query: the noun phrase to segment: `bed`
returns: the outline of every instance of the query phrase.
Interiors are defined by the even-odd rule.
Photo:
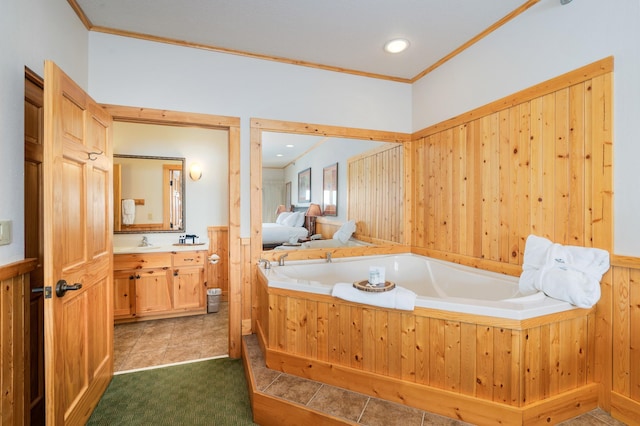
[[[355,247],[369,245],[369,244],[357,240],[351,237],[356,230],[356,224],[355,220],[350,220],[342,225],[334,234],[331,239],[322,240],[322,239],[307,241],[301,244],[292,244],[286,243],[282,245],[278,245],[273,249],[280,250],[289,250],[329,248],[334,248]]]
[[[305,214],[308,208],[304,208],[304,210],[279,212],[275,223],[262,223],[262,239],[263,249],[272,248],[280,245],[284,243],[296,242],[309,236],[309,230],[305,226],[307,223]]]

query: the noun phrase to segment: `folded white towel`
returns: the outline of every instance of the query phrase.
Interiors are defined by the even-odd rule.
[[[601,249],[555,244],[544,238],[531,235],[526,240],[523,272],[519,281],[519,289],[524,295],[539,290],[551,297],[568,302],[582,308],[589,308],[596,304],[601,295],[600,282],[602,276],[609,268],[609,253]]]
[[[403,310],[414,310],[415,304],[416,294],[410,290],[397,286],[392,290],[384,292],[368,292],[359,290],[353,287],[352,283],[336,283],[332,290],[332,296],[353,302],[367,304],[387,308]]]
[[[341,241],[344,245],[351,237],[351,235],[355,232],[356,228],[356,224],[355,220],[350,220],[342,225],[333,235],[333,239]]]
[[[122,199],[122,223],[126,225],[130,225],[134,223],[135,219],[135,200],[131,199]]]

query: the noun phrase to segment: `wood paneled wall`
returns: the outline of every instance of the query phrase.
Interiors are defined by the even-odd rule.
[[[0,267],[0,336],[1,346],[0,369],[0,392],[2,396],[0,408],[0,425],[16,425],[27,424],[30,410],[29,385],[29,351],[27,347],[29,343],[26,327],[28,323],[29,307],[29,299],[28,292],[30,291],[29,272],[36,268],[36,259],[29,259]]]
[[[377,243],[384,242],[404,243],[404,208],[405,204],[403,196],[405,190],[404,173],[404,158],[402,145],[387,147],[349,159],[347,173],[348,199],[347,218],[357,218],[357,228],[354,236],[359,240]]]
[[[532,234],[548,238],[558,243],[612,249],[612,121],[612,81],[613,59],[608,58],[463,115],[419,132],[412,144],[411,170],[415,171],[411,195],[413,228],[410,239],[413,251],[498,270],[519,274],[527,235]]]
[[[222,292],[221,300],[228,301],[229,281],[229,253],[228,246],[229,242],[228,227],[224,226],[210,226],[207,228],[209,243],[208,255],[216,254],[221,258],[217,264],[212,264],[206,261],[206,276],[208,288],[220,288]]]
[[[640,259],[635,259],[630,262],[615,262],[621,264],[613,267],[610,297],[611,301],[611,333],[612,359],[606,359],[606,363],[611,366],[611,395],[610,408],[613,416],[624,421],[629,424],[638,424],[640,417]]]

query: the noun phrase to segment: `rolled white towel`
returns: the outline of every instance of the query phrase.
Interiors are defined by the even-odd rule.
[[[386,308],[412,311],[415,307],[416,294],[405,288],[397,286],[392,290],[384,292],[368,292],[359,290],[353,287],[352,283],[338,283],[333,286],[332,292],[332,296],[353,302],[366,304]]]

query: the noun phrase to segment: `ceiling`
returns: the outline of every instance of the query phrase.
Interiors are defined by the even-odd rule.
[[[289,62],[402,81],[413,81],[462,47],[525,11],[540,0],[265,0],[68,0],[90,30],[177,42],[210,49]],[[385,42],[398,36],[410,40],[410,48],[404,52],[393,55],[382,50]]]
[[[324,136],[306,135],[270,132],[262,132],[262,166],[268,168],[283,168],[301,157],[306,153],[329,139]]]

